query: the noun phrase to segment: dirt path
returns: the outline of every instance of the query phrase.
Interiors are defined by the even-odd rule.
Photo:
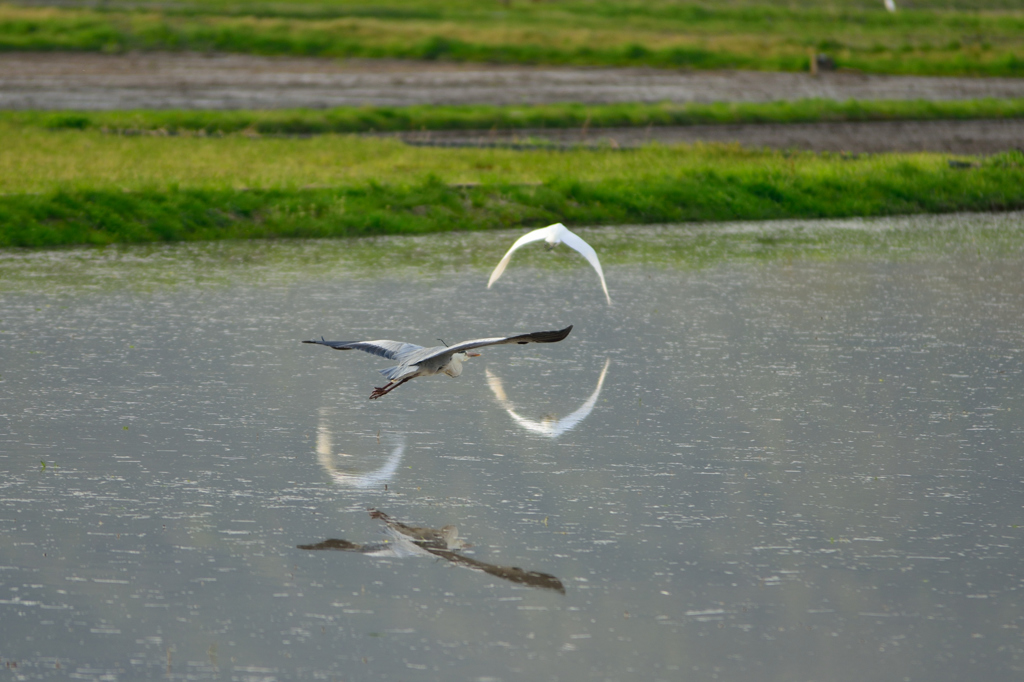
[[[1024,79],[937,78],[830,73],[815,78],[807,74],[746,72],[695,72],[637,69],[565,68],[352,60],[347,62],[318,59],[164,53],[109,55],[82,53],[0,53],[0,109],[161,109],[316,108],[349,105],[473,104],[513,104],[575,101],[587,103],[636,102],[756,102],[810,98],[947,100],[989,97],[1024,97]],[[590,131],[590,140],[603,137],[625,146],[653,138],[669,142],[698,140],[737,141],[751,145],[856,151],[919,150],[983,153],[1024,145],[1021,126],[1015,121],[726,126],[701,126],[644,130]],[[560,143],[573,143],[578,131],[533,131]],[[477,136],[449,137],[448,143],[469,143]]]
[[[429,146],[532,147],[539,143],[563,146],[587,145],[592,146],[632,147],[655,141],[666,144],[704,142],[738,143],[746,147],[863,153],[930,151],[957,154],[991,154],[1024,147],[1024,120],[969,120],[965,121],[923,121],[791,124],[714,125],[631,128],[566,129],[562,130],[545,129],[508,131],[437,131],[394,134],[412,144]]]
[[[1024,79],[938,78],[830,73],[815,78],[808,74],[753,72],[692,72],[646,69],[558,68],[356,60],[345,62],[318,59],[164,53],[109,55],[85,53],[0,53],[0,109],[87,109],[172,108],[205,109],[322,107],[348,105],[477,104],[543,103],[573,101],[592,103],[627,102],[698,102],[735,101],[754,102],[818,97],[832,99],[911,99],[944,100],[989,97],[1024,97]]]

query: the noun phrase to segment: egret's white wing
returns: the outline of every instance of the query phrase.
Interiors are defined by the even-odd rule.
[[[581,238],[567,229],[565,229],[562,235],[562,242],[583,255],[597,272],[608,303],[611,303],[602,268],[595,250]]]
[[[510,261],[512,255],[517,249],[526,244],[536,241],[544,240],[550,235],[552,226],[531,231],[516,240],[512,246],[503,257],[492,273],[488,282],[487,289],[502,275]]]

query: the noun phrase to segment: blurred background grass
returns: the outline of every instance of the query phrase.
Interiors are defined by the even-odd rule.
[[[612,224],[718,220],[887,215],[965,210],[1004,210],[1024,207],[1024,153],[1011,152],[977,161],[956,161],[939,154],[891,154],[855,156],[742,149],[737,145],[649,145],[637,149],[551,150],[463,149],[410,147],[396,140],[330,134],[309,138],[121,136],[90,130],[55,131],[0,122],[0,223],[0,246],[44,246],[64,244],[267,237],[316,237],[486,229],[562,221],[572,224]]]
[[[631,126],[725,123],[1011,118],[1024,114],[1021,100],[843,102],[807,100],[769,103],[375,107],[262,111],[2,112],[0,122],[0,247],[190,239],[329,236],[483,229],[548,223],[593,224],[880,215],[1024,208],[1024,154],[1014,151],[983,159],[955,159],[939,154],[843,155],[744,149],[735,145],[649,145],[636,149],[467,149],[411,147],[393,139],[369,138],[344,133],[403,130]],[[494,63],[807,70],[811,53],[827,53],[839,69],[897,74],[1024,75],[1024,10],[1018,0],[916,0],[892,14],[879,1],[727,0],[716,3],[624,0],[392,0],[371,4],[343,0],[91,2],[70,1],[0,3],[0,50],[71,51],[191,50],[343,58],[403,58]]]
[[[265,135],[299,135],[336,133],[546,128],[667,126],[672,125],[781,123],[845,121],[1007,119],[1024,117],[1024,99],[1000,99],[933,101],[918,100],[848,101],[813,99],[762,103],[631,103],[591,105],[569,103],[514,106],[474,105],[447,106],[425,105],[398,107],[372,106],[293,110],[149,110],[85,112],[48,112],[42,111],[0,112],[0,119],[20,126],[53,129],[88,129],[127,134],[147,132],[221,134],[242,132]]]
[[[893,14],[885,11],[880,1],[834,0],[819,3],[778,1],[674,2],[667,0],[609,0],[485,1],[393,0],[373,4],[335,0],[246,3],[217,0],[201,2],[0,3],[0,50],[84,50],[112,52],[131,50],[188,50],[335,57],[438,59],[473,62],[753,69],[794,71],[808,68],[808,51],[827,53],[840,68],[876,73],[1005,75],[1024,75],[1024,8],[1009,0],[918,0]]]
[[[329,134],[312,138],[255,138],[243,135],[218,137],[122,136],[93,131],[50,131],[0,122],[0,137],[6,141],[0,156],[0,194],[43,193],[67,188],[136,191],[166,188],[227,189],[296,189],[374,183],[409,186],[433,177],[447,184],[504,184],[545,183],[565,177],[581,182],[610,181],[644,182],[656,178],[672,178],[716,172],[741,175],[747,171],[779,180],[800,176],[819,183],[841,182],[860,173],[881,183],[893,180],[907,167],[928,174],[950,169],[947,155],[934,154],[845,155],[746,149],[736,145],[650,145],[633,149],[518,150],[497,148],[437,148],[409,146],[397,140]]]

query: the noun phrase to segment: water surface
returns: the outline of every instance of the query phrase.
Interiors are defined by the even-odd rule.
[[[522,250],[490,291],[486,276],[518,232],[349,241],[264,242],[4,252],[0,255],[0,654],[12,679],[464,680],[1019,679],[1024,662],[1022,587],[1023,462],[1024,215],[1011,214],[861,221],[624,228],[580,232],[602,255],[613,305],[606,305],[593,269],[571,251]],[[301,344],[302,338],[399,339],[424,344],[563,327],[575,329],[561,344],[489,347],[459,377],[418,378],[378,401],[367,401],[385,359]]]

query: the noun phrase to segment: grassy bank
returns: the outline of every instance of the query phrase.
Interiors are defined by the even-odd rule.
[[[188,189],[147,190],[129,193],[112,190],[67,190],[35,195],[0,195],[0,246],[43,246],[248,238],[361,236],[537,226],[559,221],[572,225],[868,216],[959,211],[986,211],[1024,208],[1024,168],[1018,166],[1012,174],[989,168],[928,173],[910,164],[879,178],[864,173],[841,181],[798,174],[788,178],[773,177],[765,168],[734,169],[691,176],[652,178],[637,182],[554,180],[539,186],[495,184],[456,188],[436,180],[403,187],[369,184],[347,188],[249,191]]]
[[[478,62],[787,70],[806,70],[809,50],[829,53],[839,67],[879,73],[1001,75],[1024,75],[1024,11],[1019,7],[989,9],[951,8],[942,3],[915,3],[919,6],[889,15],[879,3],[837,2],[807,5],[774,2],[720,3],[619,0],[596,3],[583,0],[565,0],[557,3],[400,0],[370,5],[326,0],[318,2],[248,3],[109,3],[89,8],[0,5],[0,50],[82,50],[116,52],[131,50],[189,50],[352,58],[437,59]]]
[[[558,104],[510,107],[474,105],[460,106],[352,107],[315,110],[208,111],[26,112],[0,112],[0,123],[49,129],[96,130],[123,133],[145,132],[219,134],[242,132],[261,134],[310,134],[435,130],[473,130],[543,128],[669,126],[674,125],[856,121],[1024,118],[1024,99],[964,101],[856,101],[808,100],[764,103],[652,104],[631,103],[604,105]]]
[[[651,223],[677,221],[859,216],[1024,208],[1024,154],[999,155],[972,164],[952,166],[945,156],[928,154],[851,157],[749,150],[728,146],[652,146],[627,151],[514,151],[498,149],[426,149],[406,146],[393,140],[327,135],[311,139],[113,136],[91,131],[51,131],[0,123],[0,247],[260,237],[296,237],[418,233],[535,225],[561,221],[571,224]]]

